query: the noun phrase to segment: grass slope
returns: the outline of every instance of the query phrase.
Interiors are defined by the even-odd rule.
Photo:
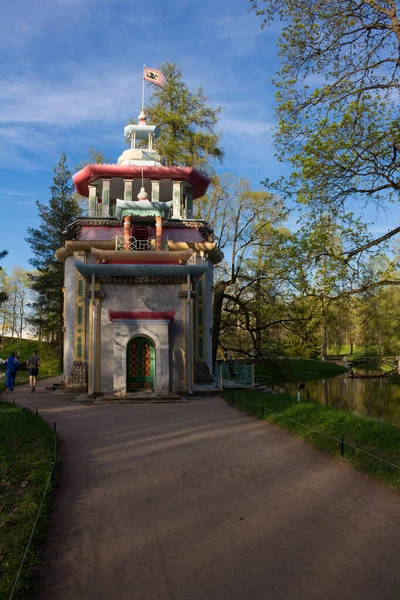
[[[59,348],[58,344],[52,344],[45,342],[40,342],[33,340],[22,339],[21,352],[18,359],[21,366],[25,366],[28,358],[32,355],[34,350],[38,350],[38,353],[41,359],[41,363],[39,371],[39,378],[46,377],[59,374]],[[13,340],[6,338],[4,346],[4,352],[0,354],[0,358],[5,360],[14,350],[17,356],[17,340]],[[29,377],[28,371],[17,370],[16,384],[28,382]],[[3,377],[0,380],[0,391],[5,388],[5,381]],[[4,369],[2,366],[2,373],[4,373]]]
[[[0,401],[0,575],[0,598],[9,598],[36,516],[47,482],[52,465],[54,446],[54,435],[45,422],[39,417],[24,409],[22,409]],[[48,513],[48,504],[45,500],[37,525],[33,541],[28,551],[14,598],[25,598],[31,582],[33,566],[40,561],[40,543],[47,529]]]
[[[307,402],[297,403],[296,399],[290,396],[277,394],[268,394],[252,390],[238,390],[223,392],[224,398],[245,412],[273,422],[306,440],[310,444],[335,456],[340,456],[340,443],[306,429],[303,425],[339,439],[344,438],[345,442],[353,445],[396,465],[400,465],[400,429],[391,425],[375,421],[366,417],[352,414],[344,411]],[[395,487],[400,491],[400,470],[386,465],[377,459],[345,446],[344,451],[344,460],[350,463],[357,469]],[[262,415],[262,406],[279,414],[274,414],[265,409]],[[293,419],[296,423],[287,419]]]
[[[272,382],[287,383],[334,377],[347,371],[339,365],[325,361],[314,360],[310,359],[270,359],[263,364],[255,366],[255,378],[270,378]]]

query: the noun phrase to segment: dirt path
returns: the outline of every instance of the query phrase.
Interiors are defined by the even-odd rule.
[[[157,599],[180,600],[379,600],[400,599],[400,496],[271,425],[251,418],[213,397],[184,404],[89,406],[77,404],[64,395],[43,393],[44,381],[33,396],[22,387],[15,392],[15,399],[37,408],[56,421],[61,443],[63,469],[41,574],[41,590],[37,598],[44,600],[144,600]]]

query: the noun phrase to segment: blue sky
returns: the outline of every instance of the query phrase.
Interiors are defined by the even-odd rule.
[[[30,248],[24,240],[27,226],[39,226],[35,201],[47,202],[55,164],[65,150],[72,173],[92,146],[115,161],[125,148],[123,128],[130,116],[137,116],[140,108],[142,65],[156,68],[164,61],[177,62],[184,71],[184,80],[192,88],[202,85],[211,105],[224,107],[219,124],[226,155],[222,169],[250,178],[256,188],[265,177],[275,178],[284,172],[285,167],[275,159],[271,132],[274,126],[274,90],[269,80],[279,68],[276,45],[279,25],[261,31],[259,18],[248,12],[248,0],[195,1],[191,0],[66,0],[18,0],[3,4],[3,27],[0,46],[2,68],[0,76],[0,249],[7,248],[10,254],[0,263],[9,270],[15,265],[29,269]],[[372,230],[379,234],[395,225],[393,215],[381,217]]]

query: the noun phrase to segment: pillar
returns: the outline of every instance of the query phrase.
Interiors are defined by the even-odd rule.
[[[103,179],[102,182],[102,216],[105,217],[109,217],[110,213],[110,187],[111,179]]]
[[[154,202],[159,202],[159,197],[160,181],[158,180],[151,180],[151,201]]]
[[[173,211],[172,218],[178,219],[182,219],[182,213],[181,209],[182,201],[182,181],[173,181],[172,185],[173,189]]]
[[[124,200],[127,201],[132,201],[133,197],[132,193],[133,185],[133,180],[129,180],[125,179],[123,180],[124,184]]]
[[[192,219],[193,217],[193,188],[191,187],[187,187],[186,190],[186,215],[185,215],[187,219]]]
[[[126,216],[124,219],[123,229],[124,235],[124,248],[125,252],[130,250],[130,246],[131,226],[131,216]]]
[[[157,216],[155,217],[156,229],[156,250],[162,250],[162,218],[161,216]]]
[[[96,215],[97,201],[97,193],[96,186],[89,185],[88,188],[89,188],[88,209],[88,216],[91,217],[95,217]]]

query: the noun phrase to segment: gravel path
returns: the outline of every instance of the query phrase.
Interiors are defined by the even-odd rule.
[[[57,422],[63,465],[43,564],[40,570],[41,587],[37,598],[44,600],[209,600],[390,600],[400,599],[400,496],[276,427],[247,416],[215,397],[179,404],[132,404],[88,406],[72,402],[69,395],[44,392],[45,382],[39,382],[37,395],[30,395],[24,386],[14,392],[15,399],[41,411]]]

